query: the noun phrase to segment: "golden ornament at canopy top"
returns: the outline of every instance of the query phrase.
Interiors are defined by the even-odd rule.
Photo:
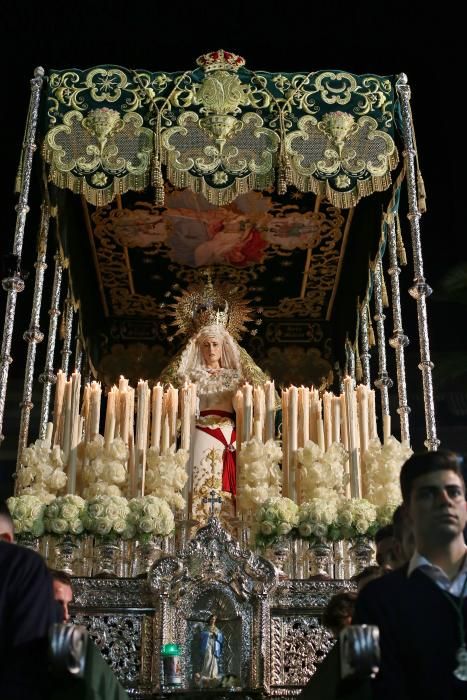
[[[218,324],[223,326],[237,341],[247,329],[245,323],[252,321],[251,311],[248,300],[244,299],[244,293],[230,283],[213,283],[208,272],[206,282],[200,281],[174,298],[174,303],[168,305],[169,309],[168,314],[173,317],[173,324],[179,328],[174,335],[184,334],[189,335],[196,334],[203,326]]]

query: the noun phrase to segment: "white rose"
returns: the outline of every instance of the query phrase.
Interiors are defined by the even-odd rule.
[[[311,535],[312,531],[312,529],[308,523],[301,522],[298,529],[299,530],[299,534],[303,537],[307,537]]]
[[[102,536],[109,534],[112,528],[112,524],[110,520],[104,517],[99,517],[95,519],[93,525],[93,529],[96,534]]]
[[[260,532],[264,535],[268,535],[272,534],[273,530],[273,527],[270,522],[262,522],[260,526]]]
[[[68,529],[68,525],[67,521],[62,518],[55,518],[50,521],[50,528],[53,533],[58,534],[64,534]]]
[[[278,525],[277,530],[278,534],[283,535],[287,534],[291,531],[292,527],[291,523],[283,522]]]

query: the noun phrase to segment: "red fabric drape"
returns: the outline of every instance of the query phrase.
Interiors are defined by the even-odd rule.
[[[233,427],[229,443],[220,428],[211,428],[197,425],[196,428],[215,438],[224,445],[223,458],[222,490],[236,495],[236,452],[233,444],[236,439],[236,431]],[[205,413],[219,415],[222,411],[210,411]],[[230,414],[222,412],[229,416]]]

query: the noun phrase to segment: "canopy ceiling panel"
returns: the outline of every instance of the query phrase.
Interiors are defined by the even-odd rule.
[[[229,282],[261,312],[243,344],[279,381],[317,381],[328,373],[336,353],[334,347],[354,328],[357,297],[365,294],[368,277],[368,262],[380,244],[382,215],[393,195],[392,183],[399,171],[395,78],[333,71],[274,73],[248,71],[242,58],[221,50],[198,58],[198,68],[178,73],[135,71],[113,66],[100,66],[87,70],[52,71],[48,77],[42,149],[58,212],[58,229],[61,246],[69,261],[73,295],[81,311],[82,332],[93,363],[105,379],[123,371],[132,376],[154,376],[178,347],[166,342],[173,334],[168,319],[168,304],[209,268],[213,281]]]

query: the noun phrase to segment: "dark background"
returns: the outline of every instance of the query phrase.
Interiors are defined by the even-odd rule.
[[[47,69],[82,68],[109,63],[128,67],[175,71],[194,66],[198,55],[221,47],[244,56],[250,69],[276,71],[340,69],[356,73],[396,74],[406,72],[412,91],[412,107],[421,167],[426,186],[428,210],[421,222],[426,279],[435,291],[428,301],[428,307],[439,435],[443,446],[467,453],[467,411],[466,292],[450,292],[445,281],[455,267],[466,261],[465,228],[463,221],[464,177],[463,170],[465,76],[461,59],[461,23],[451,3],[443,3],[443,11],[429,10],[424,6],[399,7],[395,4],[338,3],[316,4],[237,2],[233,3],[205,2],[130,3],[103,2],[74,4],[48,2],[40,7],[27,3],[9,8],[0,39],[4,51],[1,118],[2,220],[0,246],[2,255],[11,251],[15,219],[13,189],[30,94],[29,81],[37,64]],[[25,292],[18,297],[7,406],[3,431],[7,438],[0,448],[0,496],[11,489],[10,475],[14,462],[26,343],[20,338],[29,325],[30,303],[34,279],[31,273]],[[410,264],[401,277],[405,329],[412,341],[407,353],[413,444],[417,449],[423,446],[424,430],[421,376],[416,366],[419,359],[414,301],[406,293],[411,281],[410,245],[406,245]],[[32,197],[23,250],[23,265],[33,273],[38,202]],[[34,440],[41,388],[37,386],[30,437]],[[45,341],[38,348],[37,368],[43,370]],[[48,320],[46,309],[41,318],[41,329],[47,332]],[[5,293],[1,291],[0,312],[3,326]],[[390,375],[395,379],[395,368],[390,367]]]

